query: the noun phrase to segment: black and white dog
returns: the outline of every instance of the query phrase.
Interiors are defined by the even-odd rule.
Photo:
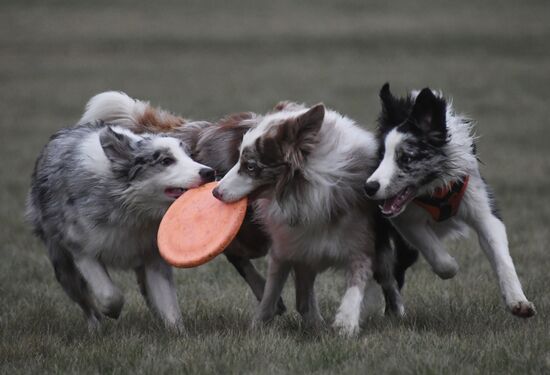
[[[444,279],[453,277],[458,270],[457,262],[447,252],[442,241],[448,236],[465,234],[468,226],[477,232],[480,244],[491,264],[497,277],[506,306],[514,315],[526,318],[535,315],[535,306],[525,297],[510,254],[505,226],[496,209],[491,191],[481,176],[477,159],[471,121],[455,113],[451,104],[439,94],[427,88],[403,98],[396,98],[390,93],[389,85],[385,84],[381,90],[382,111],[379,121],[379,149],[381,162],[376,170],[366,181],[365,188],[367,195],[373,199],[383,201],[381,211],[411,245],[420,250],[436,274]]]
[[[171,203],[186,190],[214,180],[214,170],[192,160],[179,139],[162,135],[144,134],[138,135],[125,128],[109,125],[95,121],[63,129],[54,134],[39,156],[36,163],[27,204],[27,217],[35,232],[45,242],[58,281],[71,299],[80,305],[87,318],[90,329],[97,329],[103,315],[114,318],[119,316],[124,300],[122,293],[109,276],[108,267],[135,270],[142,293],[153,311],[158,314],[168,328],[179,332],[182,327],[181,313],[173,283],[171,267],[160,258],[156,242],[156,235],[161,218]]]

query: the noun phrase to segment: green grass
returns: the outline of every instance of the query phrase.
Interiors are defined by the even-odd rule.
[[[216,2],[210,1],[114,2],[3,1],[0,7],[0,246],[0,373],[8,373],[284,373],[550,373],[550,301],[548,268],[550,165],[548,89],[550,85],[550,4],[546,1],[499,2],[409,1],[376,2],[350,1]],[[372,129],[379,106],[376,92],[385,81],[391,81],[394,93],[429,85],[453,95],[456,108],[476,118],[483,172],[496,191],[507,224],[512,254],[528,297],[537,304],[538,316],[526,321],[511,317],[500,302],[496,281],[475,240],[448,245],[462,267],[460,273],[451,281],[439,281],[422,260],[411,270],[404,293],[409,317],[400,322],[376,316],[365,319],[359,339],[343,339],[328,331],[311,336],[303,332],[294,309],[259,333],[247,330],[256,302],[245,284],[223,257],[197,269],[176,271],[178,291],[188,335],[172,337],[157,326],[140,297],[132,274],[121,272],[114,276],[126,293],[127,304],[119,321],[108,321],[101,335],[89,336],[79,309],[67,299],[57,284],[43,246],[33,238],[21,217],[34,159],[52,132],[77,121],[88,98],[102,90],[118,89],[195,119],[215,119],[226,113],[244,110],[264,112],[284,98],[312,103],[322,101]],[[329,272],[320,278],[317,290],[324,319],[331,322],[344,287],[341,274]],[[293,289],[287,286],[283,297],[292,308]]]

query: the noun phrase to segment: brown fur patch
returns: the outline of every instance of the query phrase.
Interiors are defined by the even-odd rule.
[[[140,117],[138,117],[137,122],[138,127],[135,131],[138,133],[148,132],[153,133],[165,133],[177,131],[182,125],[186,123],[186,120],[180,117],[159,109],[148,106]]]
[[[285,110],[300,110],[308,108],[303,104],[296,103],[291,101],[286,100],[278,103],[276,105],[273,109],[272,112],[279,112]]]
[[[253,113],[247,112],[243,112],[226,116],[208,128],[201,132],[194,154],[195,159],[200,162],[206,164],[215,169],[219,175],[224,175],[239,160],[239,147],[242,141],[244,134],[249,130],[252,125],[252,120],[257,116]]]
[[[240,113],[231,114],[221,119],[218,123],[219,126],[225,128],[242,128],[243,126],[242,122],[244,121],[253,119],[256,115],[251,112],[238,112]],[[250,127],[246,127],[247,131]]]

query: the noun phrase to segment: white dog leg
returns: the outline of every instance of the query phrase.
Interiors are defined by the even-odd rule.
[[[316,330],[322,328],[324,324],[324,322],[319,310],[314,290],[314,284],[316,276],[316,272],[312,270],[308,267],[303,265],[294,266],[295,276],[296,310],[301,314],[305,328]]]
[[[485,209],[472,215],[473,219],[472,225],[478,234],[480,244],[489,260],[498,280],[502,295],[508,308],[514,315],[525,318],[533,316],[536,312],[533,304],[529,302],[524,294],[511,257],[509,252],[507,236],[505,227],[502,221],[490,213],[490,208],[485,206]]]
[[[268,257],[268,268],[265,288],[262,298],[252,322],[252,326],[254,327],[272,320],[276,314],[277,310],[277,303],[281,295],[285,283],[288,277],[290,270],[290,265],[286,262],[273,258],[270,254]]]
[[[98,309],[102,314],[115,319],[120,315],[124,302],[124,298],[122,293],[113,283],[105,268],[97,259],[90,257],[83,257],[75,260],[75,263],[82,276],[88,284]]]
[[[398,232],[413,246],[420,251],[431,266],[433,271],[442,279],[449,279],[455,276],[458,271],[458,265],[455,259],[448,253],[439,237],[431,229],[425,225],[419,225],[406,221],[398,217],[391,220]]]
[[[177,300],[176,291],[173,280],[172,272],[172,268],[160,258],[156,258],[145,264],[143,269],[144,275],[144,282],[146,290],[147,299],[151,307],[154,311],[162,320],[167,328],[179,333],[183,331],[183,325],[180,307]]]
[[[336,315],[333,327],[338,330],[341,335],[350,337],[358,334],[360,329],[359,325],[362,303],[367,282],[372,279],[372,264],[369,258],[365,256],[351,261],[347,274],[347,289],[343,297],[339,308]]]

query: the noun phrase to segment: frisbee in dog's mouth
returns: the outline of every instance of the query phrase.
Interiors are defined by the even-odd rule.
[[[166,196],[175,199],[179,198],[186,190],[186,189],[178,187],[168,187],[170,188],[166,188],[164,192]]]
[[[417,190],[411,186],[409,186],[402,190],[396,195],[390,198],[385,199],[383,203],[380,207],[382,214],[387,217],[393,217],[397,216],[404,210],[408,203],[414,199],[416,195]]]

